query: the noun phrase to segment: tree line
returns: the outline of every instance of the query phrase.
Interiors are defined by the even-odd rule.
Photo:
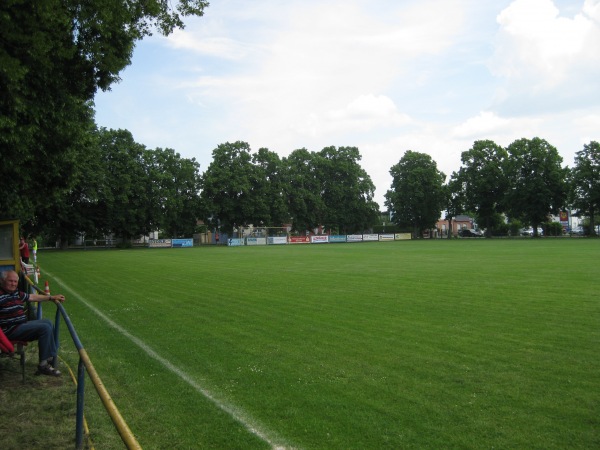
[[[0,3],[0,202],[0,218],[20,218],[25,234],[40,235],[66,243],[78,235],[97,236],[111,233],[125,240],[160,229],[169,236],[188,236],[197,229],[198,220],[228,230],[247,223],[277,226],[288,222],[298,231],[322,226],[339,233],[364,231],[378,222],[379,206],[373,200],[374,184],[360,165],[361,154],[356,147],[327,147],[316,153],[300,148],[284,158],[265,148],[253,153],[246,142],[224,143],[214,149],[212,162],[203,174],[196,160],[183,158],[172,149],[148,149],[134,140],[129,131],[98,129],[95,123],[93,99],[98,90],[108,90],[131,60],[136,42],[156,31],[168,36],[175,28],[182,28],[185,16],[201,16],[208,3],[201,0],[118,2],[67,0],[6,0]],[[462,167],[447,180],[429,155],[408,150],[390,172],[394,181],[384,200],[397,226],[410,227],[416,234],[434,227],[441,210],[447,211],[448,221],[461,212],[473,214],[490,232],[499,226],[501,215],[536,226],[550,213],[568,205],[590,218],[592,232],[599,201],[598,170],[600,162],[598,145],[594,140],[578,152],[573,169],[564,168],[555,148],[542,139],[520,139],[504,149],[489,141],[478,141],[462,155]]]
[[[505,230],[512,224],[532,226],[536,237],[538,226],[548,221],[549,215],[557,215],[561,209],[574,210],[575,215],[589,218],[588,234],[594,234],[596,212],[600,204],[600,143],[593,141],[584,145],[582,150],[577,152],[573,168],[563,167],[563,161],[556,148],[543,139],[537,137],[532,139],[519,139],[504,148],[489,140],[475,141],[471,148],[461,154],[461,168],[452,173],[447,183],[443,182],[447,176],[438,170],[435,162],[426,154],[408,151],[390,171],[393,177],[392,189],[387,192],[385,204],[395,216],[396,223],[411,226],[416,234],[435,227],[441,209],[445,211],[445,218],[450,223],[459,214],[471,214],[486,231],[487,237]]]
[[[224,143],[212,151],[213,161],[202,174],[197,160],[183,158],[172,149],[149,149],[135,141],[129,131],[100,129],[91,131],[85,148],[74,163],[77,169],[71,173],[71,189],[57,190],[49,197],[46,192],[26,202],[37,206],[21,216],[24,233],[45,236],[51,241],[57,240],[65,244],[82,235],[90,239],[111,235],[127,241],[157,230],[167,237],[188,237],[202,229],[200,223],[227,232],[238,226],[254,225],[275,226],[291,223],[294,229],[302,231],[322,226],[344,233],[350,233],[367,229],[378,220],[379,208],[373,199],[375,186],[359,163],[361,156],[356,147],[328,147],[317,153],[299,148],[283,159],[264,147],[253,153],[246,142]],[[5,211],[11,211],[11,205],[7,202]]]
[[[205,227],[230,232],[239,226],[280,226],[290,223],[293,230],[301,233],[321,226],[333,234],[359,233],[370,230],[379,223],[380,209],[374,198],[375,185],[360,164],[361,156],[357,147],[327,147],[317,152],[297,148],[285,158],[263,147],[254,153],[246,142],[223,143],[213,150],[211,163],[202,174],[196,159],[185,159],[172,149],[149,149],[136,141],[128,130],[90,129],[85,146],[73,163],[69,181],[70,188],[44,192],[25,201],[37,206],[21,216],[24,232],[67,244],[83,234],[90,239],[112,235],[126,242],[159,229],[165,237],[188,237]],[[505,149],[489,140],[477,141],[461,155],[462,166],[447,179],[430,155],[409,150],[391,167],[392,183],[385,196],[385,204],[395,224],[402,229],[409,229],[417,236],[435,227],[442,210],[450,223],[457,214],[471,214],[490,237],[509,221],[532,226],[535,231],[549,216],[568,206],[590,219],[592,231],[600,196],[600,145],[593,140],[577,153],[574,168],[563,167],[559,152],[542,138],[518,139]],[[12,212],[13,202],[6,202],[3,211]]]

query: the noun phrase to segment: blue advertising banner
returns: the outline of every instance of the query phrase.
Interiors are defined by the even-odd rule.
[[[187,238],[183,239],[172,239],[172,247],[193,247],[193,239],[191,238]]]
[[[246,245],[250,246],[259,245],[267,245],[266,238],[255,238],[249,237],[247,238],[246,239]]]

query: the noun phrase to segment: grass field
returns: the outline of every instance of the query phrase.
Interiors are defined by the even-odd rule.
[[[527,239],[519,240],[468,240],[254,247],[51,252],[39,251],[42,280],[48,279],[53,292],[67,295],[66,307],[84,345],[110,394],[142,446],[147,449],[258,449],[274,447],[308,449],[490,448],[565,449],[600,448],[600,309],[598,271],[600,240],[576,239]],[[97,449],[124,448],[88,382],[86,413]],[[64,327],[61,357],[75,368],[78,357]]]

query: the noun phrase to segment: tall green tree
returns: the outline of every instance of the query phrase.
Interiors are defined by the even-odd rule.
[[[257,212],[257,206],[252,200],[252,193],[255,182],[256,172],[253,165],[251,150],[249,144],[241,141],[221,144],[212,152],[213,160],[201,177],[201,190],[202,208],[205,217],[213,227],[222,227],[227,231],[231,231],[235,226],[246,225],[254,222]]]
[[[575,158],[575,164],[571,171],[570,181],[571,183],[570,196],[571,204],[577,210],[576,215],[584,215],[589,217],[590,224],[589,229],[589,234],[595,234],[596,215],[600,208],[600,144],[596,141],[592,141],[588,144],[585,144],[582,150],[578,151]]]
[[[476,215],[478,223],[486,229],[486,236],[491,237],[496,216],[503,212],[504,202],[508,187],[508,179],[504,171],[508,154],[505,149],[490,140],[475,141],[471,149],[462,153],[461,158],[462,166],[459,170],[458,177],[464,190],[463,195],[465,209],[472,212]]]
[[[316,157],[317,171],[321,180],[321,187],[320,194],[325,204],[324,224],[334,228],[343,233],[363,232],[378,222],[379,214],[379,207],[374,200],[375,187],[370,177],[360,165],[361,156],[357,147],[337,147],[332,146],[324,148]]]
[[[255,216],[258,223],[262,222],[265,226],[281,226],[285,223],[289,223],[289,213],[285,196],[285,190],[284,183],[285,177],[283,163],[279,156],[275,153],[265,148],[260,148],[257,153],[252,154],[252,160],[254,167],[254,174],[252,182],[252,197],[256,208]]]
[[[508,154],[505,169],[509,182],[506,197],[506,209],[510,217],[521,220],[531,225],[536,237],[538,226],[547,221],[550,214],[558,214],[560,208],[565,205],[567,198],[567,179],[568,169],[562,167],[562,160],[556,148],[544,140],[536,137],[530,140],[525,138],[514,141],[507,148]]]
[[[152,181],[147,175],[145,167],[145,154],[147,150],[143,145],[136,143],[129,131],[125,130],[112,130],[100,129],[99,134],[99,145],[104,169],[104,180],[99,192],[99,207],[103,221],[100,228],[109,232],[126,242],[152,231],[149,227],[152,223],[151,206],[151,199],[148,195]]]
[[[200,181],[199,164],[194,158],[190,159],[183,158],[172,149],[157,149],[144,151],[144,164],[147,178],[152,183],[144,183],[149,190],[148,194],[150,211],[148,225],[150,229],[159,230],[171,237],[191,237],[197,227],[197,220],[200,216]]]
[[[445,196],[444,188],[445,174],[439,171],[435,162],[429,155],[408,150],[396,165],[392,166],[390,173],[393,178],[391,189],[387,191],[385,203],[393,215],[394,222],[400,226],[412,226],[415,235],[422,235],[423,231],[434,228],[444,206]]]
[[[102,157],[98,143],[98,134],[95,129],[90,129],[85,136],[86,140],[81,142],[81,150],[77,157],[77,163],[68,174],[72,187],[46,192],[43,196],[43,203],[38,206],[33,219],[24,223],[23,228],[27,235],[42,236],[46,244],[51,244],[57,243],[62,246],[72,243],[79,237],[95,235],[102,232],[103,215],[99,209],[99,194],[104,186],[105,168],[102,161]]]
[[[158,230],[172,237],[191,236],[196,228],[199,202],[199,166],[196,161],[183,158],[171,149],[148,149],[134,141],[133,136],[127,130],[109,130],[102,128],[90,133],[90,139],[72,176],[78,182],[65,194],[47,199],[47,204],[38,212],[39,224],[34,231],[45,236],[51,243],[55,240],[63,245],[67,245],[80,236],[99,238],[111,233],[126,240]]]
[[[283,161],[285,174],[285,189],[292,226],[295,231],[303,232],[307,230],[311,230],[325,223],[326,207],[322,194],[323,190],[322,179],[318,172],[318,155],[303,148],[292,151]]]
[[[156,30],[166,35],[183,26],[183,17],[191,15],[201,16],[208,3],[200,0],[181,0],[170,2],[159,0],[128,2],[120,0],[3,0],[0,4],[0,152],[3,160],[0,166],[0,180],[19,180],[0,183],[0,209],[2,216],[20,218],[22,222],[35,221],[36,212],[48,196],[69,192],[75,182],[70,175],[75,171],[93,118],[92,100],[98,89],[106,90],[119,78],[119,74],[130,62],[136,42]]]

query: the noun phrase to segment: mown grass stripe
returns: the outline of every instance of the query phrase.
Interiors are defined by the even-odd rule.
[[[126,338],[141,349],[149,356],[180,378],[220,409],[227,413],[240,423],[251,433],[257,436],[270,445],[273,449],[282,450],[288,448],[288,444],[283,444],[280,438],[276,437],[271,431],[265,431],[264,427],[260,425],[240,408],[233,405],[225,400],[220,398],[205,387],[199,384],[194,378],[159,354],[142,340],[136,337],[123,327],[118,324],[93,305],[84,297],[64,282],[58,277],[47,271],[46,274],[60,284],[64,290],[74,297],[81,303],[87,306],[91,311]]]

